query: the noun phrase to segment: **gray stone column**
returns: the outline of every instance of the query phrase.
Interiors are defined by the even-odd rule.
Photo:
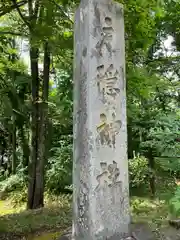
[[[125,56],[124,25],[123,6],[110,0],[84,0],[81,3],[75,17],[75,43],[74,78],[74,160],[73,175],[74,191],[73,202],[74,206],[73,233],[73,239],[78,240],[118,240],[129,235],[129,225],[130,221],[129,208],[128,160],[127,159],[127,140],[126,117],[126,93],[125,70]]]

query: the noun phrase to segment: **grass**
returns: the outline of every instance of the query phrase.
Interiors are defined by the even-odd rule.
[[[72,218],[72,214],[71,203],[72,199],[70,195],[62,195],[58,197],[46,196],[46,201],[45,208],[37,210],[29,211],[25,211],[25,205],[20,205],[13,206],[11,200],[0,201],[0,240],[1,238],[1,233],[7,233],[12,235],[25,236],[27,240],[50,240],[57,239],[62,233],[65,229],[71,227]],[[140,197],[135,196],[131,197],[131,211],[134,224],[135,223],[146,223],[153,229],[158,229],[163,227],[167,227],[168,220],[169,216],[168,199],[172,196],[173,192],[173,185],[167,182],[168,187],[161,184],[157,184],[162,187],[158,191],[158,197],[153,199],[148,196],[148,194]],[[15,239],[14,237],[6,239]]]
[[[145,222],[149,224],[149,225],[153,227],[153,226],[157,227],[162,225],[166,222],[167,222],[169,215],[169,210],[166,201],[155,199],[141,198],[133,197],[131,200],[131,210],[132,214],[133,222]]]
[[[13,208],[10,203],[6,204],[8,202],[2,201],[0,203],[0,210],[1,214],[0,219],[0,232],[19,235],[26,235],[28,240],[32,239],[35,240],[40,239],[38,240],[54,239],[57,235],[59,236],[65,229],[71,225],[72,218],[71,203],[71,196],[67,195],[46,199],[46,203],[45,208],[41,209],[28,211],[24,210],[24,206]],[[40,232],[41,236],[33,237]]]
[[[29,236],[27,240],[55,240],[63,233],[61,232],[52,232],[54,233],[50,232],[52,233],[45,233],[39,236],[34,236],[36,237],[32,236],[33,237]]]
[[[50,240],[57,239],[62,233],[65,229],[71,226],[72,217],[71,202],[71,196],[60,196],[60,197],[48,199],[46,202],[46,205],[44,209],[35,210],[29,211],[25,211],[22,206],[14,208],[10,205],[10,202],[0,201],[0,210],[1,214],[0,219],[0,232],[8,233],[14,235],[26,236],[26,240]],[[131,210],[134,223],[144,222],[148,224],[151,228],[156,229],[160,226],[167,220],[168,214],[168,208],[166,202],[161,200],[138,197],[131,197]]]
[[[61,235],[63,231],[71,225],[72,218],[71,201],[71,196],[61,196],[56,198],[51,198],[46,201],[46,205],[44,209],[35,210],[29,211],[25,211],[22,206],[14,208],[10,205],[10,201],[6,205],[2,200],[0,203],[0,210],[1,214],[0,219],[0,232],[4,232],[14,234],[22,235],[26,235],[26,240],[47,240],[56,239]],[[145,222],[149,224],[153,228],[157,228],[157,226],[162,224],[168,217],[168,208],[166,202],[161,200],[138,197],[131,197],[131,210],[134,222]]]

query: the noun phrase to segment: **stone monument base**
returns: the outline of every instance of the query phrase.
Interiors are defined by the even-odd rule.
[[[71,236],[68,236],[64,235],[60,237],[59,240],[72,240]],[[120,240],[140,240],[142,239],[138,239],[133,237],[126,237],[128,238],[119,239]],[[118,239],[114,239],[117,240],[118,240]]]
[[[131,236],[121,239],[114,239],[117,240],[155,240],[156,238],[154,234],[150,228],[147,223],[136,223],[132,224],[131,225],[131,230],[132,232]],[[57,240],[72,240],[72,229],[70,228],[65,231],[65,233]],[[114,240],[113,238],[112,240]]]
[[[71,236],[68,236],[64,235],[60,237],[59,240],[72,240]],[[119,239],[120,240],[139,240],[139,239],[132,237],[126,237],[128,238]],[[114,239],[117,240],[118,240],[118,239]]]

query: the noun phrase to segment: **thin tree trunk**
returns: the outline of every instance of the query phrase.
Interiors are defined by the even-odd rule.
[[[35,192],[36,184],[36,166],[38,159],[38,144],[39,138],[38,129],[39,123],[38,125],[39,117],[38,109],[39,91],[39,80],[38,65],[39,51],[34,45],[33,47],[32,38],[31,36],[30,41],[30,52],[31,72],[32,82],[31,86],[32,100],[31,121],[31,151],[29,164],[28,173],[29,180],[28,185],[28,196],[27,209],[31,209],[35,208],[34,203]]]
[[[15,113],[13,113],[12,118],[13,129],[12,130],[12,174],[16,174],[16,163],[17,159],[16,152],[16,118]],[[12,82],[14,86],[15,89],[15,86],[16,74],[14,70],[12,70]],[[16,44],[15,39],[12,39],[12,46],[15,50],[16,47]],[[12,54],[12,63],[14,64],[16,56],[15,54]],[[14,108],[14,107],[16,108],[17,106],[14,106],[14,103],[12,103],[12,107]]]
[[[25,168],[27,167],[29,163],[29,159],[30,151],[27,139],[25,135],[23,126],[21,126],[19,133],[19,137],[21,140],[21,144],[23,152],[23,167]]]
[[[149,181],[150,185],[150,186],[152,197],[156,196],[155,195],[156,190],[155,185],[155,177],[154,173],[155,169],[155,163],[154,158],[152,153],[152,149],[149,149],[148,156],[149,166],[151,171],[150,182]]]
[[[13,123],[12,138],[12,174],[16,174],[16,163],[17,159],[16,154],[16,128],[15,117],[13,114]]]
[[[4,156],[5,152],[4,147],[1,152],[0,158],[1,156],[0,161],[0,167],[3,167],[4,160]]]
[[[128,123],[127,127],[128,137],[128,159],[134,158],[133,157],[133,152],[134,148],[132,138],[132,122],[131,118],[127,119],[129,120]]]

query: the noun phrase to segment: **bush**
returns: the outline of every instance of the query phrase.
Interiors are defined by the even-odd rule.
[[[149,176],[150,175],[150,171],[148,166],[148,162],[146,158],[144,157],[139,157],[139,156],[132,159],[130,159],[129,162],[129,172],[130,184],[130,188],[136,188],[145,187],[147,185]]]
[[[60,143],[60,147],[54,148],[50,151],[53,151],[53,155],[54,156],[49,159],[48,164],[51,168],[47,170],[46,175],[46,185],[47,191],[49,191],[55,194],[59,194],[61,192],[67,187],[72,184],[72,144],[65,140],[61,140]]]
[[[12,207],[20,206],[27,202],[27,187],[25,186],[20,190],[22,191],[15,191],[11,193],[10,194],[9,199],[11,203],[14,206]]]
[[[10,177],[5,180],[1,182],[0,183],[0,192],[7,192],[7,193],[17,190],[21,190],[25,185],[25,180],[21,177],[18,175],[11,175]]]
[[[174,217],[180,217],[180,186],[177,186],[177,188],[174,195],[170,200],[169,202],[170,212]]]
[[[11,192],[17,191],[17,192],[22,190],[24,187],[25,185],[26,187],[25,179],[21,176],[17,174],[16,175],[12,175],[8,178],[3,181],[0,182],[0,194],[1,198],[8,196]]]

